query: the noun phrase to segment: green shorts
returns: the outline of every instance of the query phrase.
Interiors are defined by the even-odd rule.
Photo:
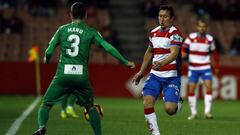
[[[53,105],[61,101],[65,95],[72,94],[76,96],[77,98],[77,103],[78,105],[86,107],[87,106],[92,106],[94,101],[93,97],[93,93],[90,81],[87,79],[82,79],[79,77],[73,77],[66,76],[62,77],[54,77],[43,98],[42,104],[45,105]]]

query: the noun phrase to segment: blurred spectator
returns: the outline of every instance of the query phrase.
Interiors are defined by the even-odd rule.
[[[193,5],[194,3],[193,8],[193,12],[196,14],[196,18],[197,20],[201,18],[204,18],[204,20],[209,21],[209,15],[207,11],[207,9],[206,2],[203,0],[195,0],[197,1],[193,1]]]
[[[221,42],[220,42],[218,37],[213,35],[214,40],[217,52],[219,53],[217,54],[224,54],[225,52],[222,46]]]
[[[47,17],[50,16],[54,16],[56,12],[56,9],[58,5],[56,4],[58,3],[57,0],[27,0],[28,8],[30,15],[35,16],[43,16]]]
[[[211,19],[215,20],[219,20],[222,19],[222,15],[223,11],[222,5],[220,4],[218,0],[210,0],[209,2],[204,2],[206,3],[206,7],[208,9],[206,9],[207,11],[210,15]]]
[[[87,9],[87,19],[85,20],[88,25],[97,29],[99,27],[97,21],[97,12],[95,7],[93,6],[89,6]]]
[[[70,7],[71,5],[76,2],[80,2],[84,3],[85,6],[88,7],[95,5],[94,2],[94,0],[66,0],[67,2],[66,1],[67,7],[71,8]]]
[[[96,3],[97,13],[97,17],[98,23],[101,28],[109,26],[111,22],[109,11],[109,0],[97,0]]]
[[[225,11],[226,20],[227,19],[235,20],[239,19],[240,13],[239,11],[240,7],[240,2],[239,2],[236,0],[231,0],[228,2],[226,2],[227,4]]]
[[[231,42],[230,51],[230,55],[240,55],[240,30],[238,29],[235,35],[235,38],[234,36]]]
[[[24,1],[22,0],[0,0],[0,9],[11,8],[17,8],[19,5],[20,4]]]
[[[117,33],[114,31],[108,26],[103,28],[102,27],[101,33],[105,40],[111,44],[117,49],[120,51],[118,52],[122,52],[122,49],[120,45],[119,41],[117,37]]]
[[[7,8],[3,10],[2,14],[0,14],[1,21],[0,32],[5,34],[9,34],[16,33],[22,34],[23,30],[23,26],[24,26],[23,22],[20,18],[16,16],[16,10],[12,8]]]
[[[145,18],[145,30],[148,31],[152,30],[152,27],[153,29],[156,25],[157,27],[158,22],[157,24],[157,19],[156,19],[158,15],[158,6],[157,8],[156,4],[154,0],[145,0],[141,2],[141,9],[140,9],[142,14]]]

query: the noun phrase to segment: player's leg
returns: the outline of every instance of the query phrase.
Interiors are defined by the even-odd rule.
[[[165,106],[164,105],[165,110],[169,115],[173,115],[180,111],[181,109],[183,100],[180,97],[180,86],[181,82],[180,81],[180,77],[173,77],[171,78],[165,79],[163,86],[163,91]]]
[[[188,76],[188,87],[187,85],[188,91],[188,100],[191,113],[191,114],[188,118],[188,120],[196,119],[197,117],[197,98],[195,94],[196,85],[197,85],[199,77],[199,73],[198,71],[190,70],[189,69]]]
[[[52,107],[56,102],[60,102],[62,97],[66,92],[66,90],[60,87],[59,86],[56,80],[55,81],[53,80],[50,85],[48,89],[43,98],[43,100],[38,112],[38,124],[39,128],[35,133],[34,131],[33,135],[45,135],[46,125],[49,118],[49,114],[50,110]]]
[[[74,90],[74,94],[77,98],[77,102],[76,103],[81,106],[84,106],[88,112],[90,120],[89,118],[89,121],[91,126],[94,132],[94,135],[100,135],[102,134],[101,127],[101,121],[100,116],[93,104],[94,102],[92,90],[91,86],[89,82],[85,82],[87,83],[82,87],[76,90]]]
[[[152,74],[150,74],[150,76],[147,81],[143,89],[143,96],[144,112],[146,123],[148,128],[152,135],[160,135],[160,133],[157,122],[157,117],[154,108],[155,102],[160,94],[160,85],[156,78],[156,76]]]
[[[66,110],[67,106],[68,96],[70,95],[65,95],[67,96],[64,96],[62,100],[61,105],[62,108],[60,113],[60,117],[64,119],[65,118],[67,118]]]
[[[202,76],[202,80],[203,79],[206,90],[205,92],[204,101],[205,108],[204,115],[206,119],[212,119],[213,117],[211,113],[212,99],[212,74],[210,68],[209,70],[205,70]]]
[[[101,121],[99,113],[98,114],[97,110],[93,105],[93,104],[89,105],[86,105],[85,107],[89,115],[90,120],[89,118],[89,120],[90,124],[94,131],[94,134],[96,135],[100,135],[102,134],[101,129]]]
[[[68,115],[74,118],[78,118],[78,116],[75,112],[73,108],[74,104],[75,104],[77,99],[75,95],[71,94],[69,96],[68,106],[67,104],[66,111],[67,115]]]

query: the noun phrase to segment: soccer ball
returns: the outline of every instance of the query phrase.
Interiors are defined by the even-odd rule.
[[[98,104],[94,104],[94,106],[99,114],[101,119],[102,117],[103,119],[104,111],[103,113],[103,108]],[[88,122],[90,119],[90,117],[86,109],[84,109],[84,117]]]

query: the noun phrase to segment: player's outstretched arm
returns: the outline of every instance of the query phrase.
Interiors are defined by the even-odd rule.
[[[126,60],[115,47],[114,47],[102,38],[102,37],[99,32],[95,32],[95,36],[93,42],[96,43],[102,47],[103,47],[103,49],[117,59],[125,65],[130,68],[135,68],[135,63],[131,61]]]
[[[138,85],[143,76],[146,69],[148,65],[152,59],[153,53],[153,49],[152,47],[148,47],[148,48],[145,53],[144,56],[142,64],[140,69],[139,72],[134,75],[132,82],[136,84],[134,85]]]
[[[125,65],[128,67],[135,67],[135,64],[134,63],[127,60],[121,55],[119,51],[110,44],[108,42],[104,41],[100,43],[103,48],[106,52],[110,54],[114,57],[118,59],[120,61]]]

